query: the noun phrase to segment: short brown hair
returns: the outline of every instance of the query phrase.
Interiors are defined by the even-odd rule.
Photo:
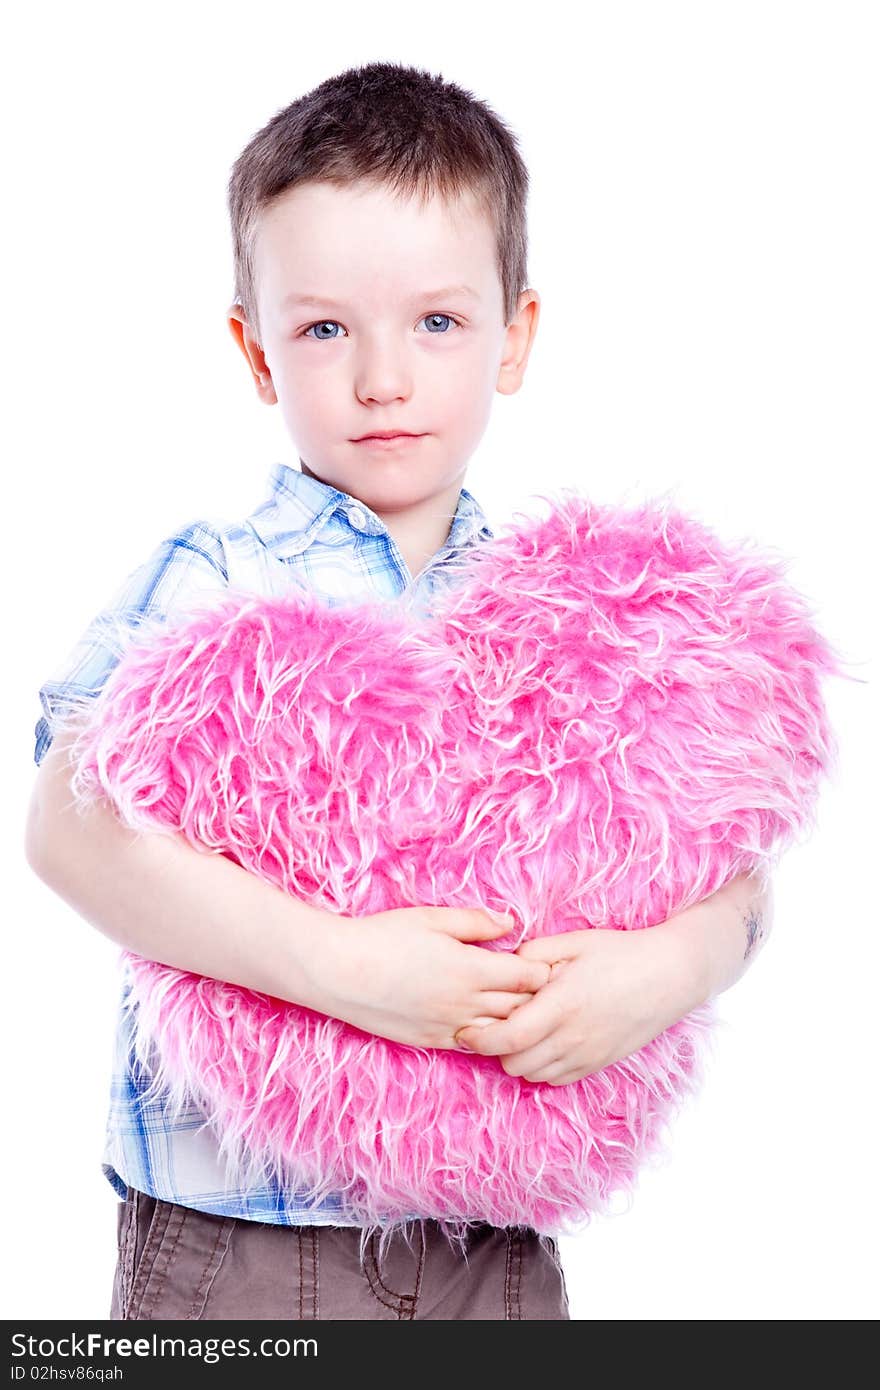
[[[505,327],[515,318],[520,292],[528,286],[526,207],[529,176],[513,133],[488,106],[457,85],[421,69],[384,61],[349,69],[325,81],[275,114],[252,138],[234,164],[228,184],[228,205],[232,231],[235,277],[234,295],[254,333],[259,337],[253,251],[259,212],[285,191],[309,180],[345,186],[361,180],[390,186],[395,192],[425,200],[436,193],[451,198],[470,191],[494,226]]]

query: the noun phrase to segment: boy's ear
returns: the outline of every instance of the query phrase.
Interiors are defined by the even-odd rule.
[[[227,311],[227,323],[234,338],[248,362],[260,399],[268,404],[277,404],[277,398],[263,350],[252,331],[240,304],[234,302]]]
[[[496,388],[501,394],[513,394],[520,388],[536,331],[540,314],[540,298],[536,290],[526,289],[520,294],[518,312],[507,328]]]

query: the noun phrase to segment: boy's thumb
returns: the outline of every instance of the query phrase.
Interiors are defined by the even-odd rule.
[[[442,927],[460,940],[465,942],[496,938],[515,929],[516,921],[513,915],[482,908],[461,908],[457,909],[443,909],[444,916],[441,920]]]
[[[495,924],[504,929],[495,934],[502,934],[515,928],[516,924],[516,920],[513,914],[509,912],[502,912],[486,908],[482,910],[491,920]]]

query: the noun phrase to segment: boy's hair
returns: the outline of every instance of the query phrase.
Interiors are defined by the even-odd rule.
[[[235,274],[234,297],[259,341],[253,246],[260,212],[287,190],[311,180],[344,186],[363,181],[389,186],[394,192],[426,200],[434,194],[453,198],[470,191],[494,228],[505,327],[515,318],[519,293],[528,286],[526,210],[528,174],[513,133],[489,107],[458,86],[418,68],[377,61],[331,77],[278,112],[254,135],[233,165],[228,187]]]

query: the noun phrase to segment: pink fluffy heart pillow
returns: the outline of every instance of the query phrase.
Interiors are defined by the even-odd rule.
[[[502,536],[470,552],[427,620],[401,602],[364,601],[333,608],[306,590],[275,599],[233,590],[142,626],[111,675],[73,749],[77,805],[104,794],[131,828],[184,833],[201,852],[218,852],[312,904],[353,916],[413,904],[512,908],[523,928],[486,949],[513,949],[526,937],[593,927],[647,929],[715,891],[742,870],[768,871],[782,850],[813,827],[819,779],[836,765],[836,746],[822,701],[821,678],[843,671],[778,562],[722,542],[698,521],[661,505],[598,506],[566,489],[545,517],[518,517]],[[660,1149],[664,1126],[701,1080],[713,1013],[706,1004],[629,1057],[569,1085],[557,1086],[508,1076],[497,1059],[398,1044],[286,1001],[129,955],[138,1048],[172,1106],[194,1099],[217,1130],[225,1157],[255,1179],[273,1175],[317,1200],[340,1192],[353,1220],[386,1228],[414,1216],[431,1217],[458,1233],[473,1221],[529,1225],[545,1235],[572,1232],[633,1184],[641,1164]]]

